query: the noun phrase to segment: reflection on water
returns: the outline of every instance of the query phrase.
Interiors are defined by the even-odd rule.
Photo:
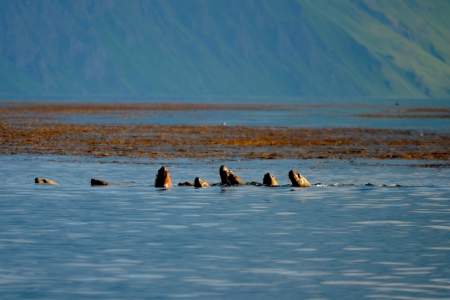
[[[450,168],[421,168],[406,162],[293,160],[233,161],[226,163],[246,179],[261,181],[264,173],[269,170],[278,177],[281,184],[288,184],[287,171],[295,166],[314,183],[322,183],[308,189],[270,188],[250,186],[227,188],[213,187],[201,190],[178,186],[168,191],[155,190],[151,185],[160,161],[132,160],[121,161],[60,157],[1,156],[2,180],[0,187],[0,299],[136,299],[159,298],[226,299],[230,298],[337,299],[435,299],[448,297],[450,293],[450,190],[448,183]],[[223,161],[176,160],[167,162],[175,182],[190,180],[200,175],[212,182],[218,181],[217,168]],[[45,176],[59,180],[60,186],[37,186],[32,183],[35,176]],[[88,183],[91,177],[105,178],[114,184],[107,187],[91,188]]]

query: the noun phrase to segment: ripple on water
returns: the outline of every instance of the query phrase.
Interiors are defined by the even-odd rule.
[[[366,252],[364,251],[374,251],[375,249],[376,248],[366,247],[361,247],[350,246],[343,248],[343,250],[348,251],[354,251],[358,252],[362,251]]]
[[[316,271],[301,271],[279,268],[247,268],[249,269],[244,269],[240,271],[243,273],[249,273],[267,275],[274,275],[290,277],[320,277],[330,275],[332,274],[330,272]]]
[[[190,225],[204,228],[208,228],[220,226],[223,224],[221,223],[207,222],[205,223],[193,223]]]
[[[241,259],[239,257],[215,255],[198,255],[198,257],[202,260],[215,260],[224,261],[222,260],[228,261],[232,261]]]
[[[217,288],[227,288],[250,287],[268,287],[272,285],[268,283],[261,283],[239,282],[234,282],[229,280],[223,279],[208,278],[204,277],[189,276],[183,279],[186,282],[193,284],[203,285],[212,287]]]
[[[450,226],[442,225],[432,225],[428,226],[424,226],[427,228],[435,229],[437,230],[450,231]]]
[[[371,220],[369,221],[363,221],[353,222],[353,224],[358,225],[378,226],[389,225],[403,227],[407,227],[414,226],[414,223],[408,221],[390,220]]]
[[[393,271],[395,275],[405,276],[422,275],[427,275],[432,273],[436,268],[434,267],[396,267],[398,268],[393,268]]]
[[[450,290],[450,286],[446,286],[438,284],[419,284],[396,282],[377,281],[367,280],[326,280],[321,282],[322,285],[354,287],[363,286],[367,287],[376,292],[380,292],[409,293],[413,294],[408,296],[413,298],[410,299],[417,299],[417,295],[413,295],[416,293],[425,294],[425,295],[442,296],[442,292],[446,293]],[[423,299],[419,295],[418,299]]]
[[[356,277],[361,278],[368,277],[373,275],[373,273],[366,272],[361,270],[349,269],[350,270],[345,270],[341,272],[342,275],[348,277]]]
[[[427,247],[427,249],[435,251],[450,251],[450,246],[446,247]]]
[[[295,212],[291,212],[285,211],[287,212],[277,212],[276,215],[279,216],[294,216],[298,214]]]
[[[162,280],[167,278],[167,276],[159,274],[122,274],[120,277],[125,279],[138,280],[150,281],[157,280]]]
[[[167,297],[170,298],[182,299],[189,298],[195,299],[202,298],[216,298],[220,296],[222,294],[217,293],[207,292],[195,292],[193,293],[186,293],[172,294],[168,294]]]
[[[388,162],[350,163],[345,161],[309,160],[232,161],[242,176],[249,179],[258,178],[268,170],[276,174],[285,174],[288,169],[297,166],[305,173],[324,184],[307,189],[247,187],[217,188],[198,190],[176,187],[167,191],[154,190],[149,184],[155,170],[163,163],[168,163],[175,177],[189,178],[203,169],[210,178],[217,178],[216,167],[223,161],[145,161],[133,164],[123,161],[119,164],[104,163],[100,165],[94,160],[59,161],[50,164],[40,157],[36,166],[28,159],[0,156],[3,176],[12,179],[0,184],[0,299],[22,299],[27,296],[24,291],[41,291],[45,299],[136,299],[150,297],[221,299],[237,298],[330,299],[352,298],[421,299],[449,298],[450,292],[449,226],[450,198],[450,169],[435,170],[408,166],[390,166]],[[27,185],[32,172],[58,179],[61,184],[57,188]],[[86,179],[92,174],[116,180],[119,186],[93,190]],[[390,189],[381,185],[393,183],[401,185]],[[380,186],[363,186],[367,182],[375,182]],[[120,184],[120,178],[127,178],[127,184]]]
[[[158,225],[159,228],[167,229],[172,230],[184,230],[189,228],[189,226],[185,225],[165,224],[167,225]]]

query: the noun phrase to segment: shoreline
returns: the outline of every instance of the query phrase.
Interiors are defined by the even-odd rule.
[[[419,106],[403,107],[379,105],[368,103],[353,103],[349,102],[339,103],[300,103],[296,104],[288,103],[280,103],[276,104],[266,103],[225,103],[221,104],[217,103],[198,103],[194,102],[190,103],[176,102],[162,103],[158,102],[150,103],[82,103],[78,102],[70,103],[38,102],[24,102],[20,103],[8,102],[0,102],[0,115],[10,114],[14,115],[27,113],[47,115],[62,114],[105,114],[119,112],[136,112],[181,111],[267,111],[279,110],[281,111],[292,110],[317,109],[367,109],[371,111],[360,113],[355,113],[354,116],[365,118],[434,118],[439,119],[446,118],[450,118],[450,107],[435,106],[431,107]]]
[[[228,159],[232,158],[251,159],[351,159],[355,158],[372,159],[441,160],[450,161],[450,133],[394,129],[354,128],[316,128],[208,125],[132,125],[76,124],[67,123],[58,118],[64,113],[87,114],[99,114],[111,112],[139,111],[143,109],[188,111],[201,109],[206,110],[252,110],[257,108],[252,104],[233,105],[221,104],[144,104],[140,105],[130,104],[87,104],[17,105],[0,106],[0,154],[31,154],[44,155],[48,154],[102,157],[114,156],[121,157],[180,158],[209,158]],[[287,105],[259,105],[258,109],[290,109]],[[441,109],[424,112],[442,113]]]
[[[102,157],[113,156],[128,157],[175,158],[233,158],[256,159],[345,159],[358,158],[391,159],[443,160],[450,160],[450,136],[446,134],[428,133],[406,130],[343,128],[314,129],[308,128],[289,128],[226,126],[191,126],[135,125],[84,125],[33,122],[16,126],[1,121],[0,126],[0,154],[43,154],[74,155]]]

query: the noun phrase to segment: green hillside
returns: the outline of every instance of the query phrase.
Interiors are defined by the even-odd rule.
[[[0,0],[0,97],[55,97],[174,97],[178,98],[213,97],[233,98],[314,97],[450,97],[450,1],[444,0],[367,0],[363,1],[341,0],[337,1],[319,0],[216,0],[212,1],[200,0],[179,1],[175,0],[86,1],[41,0],[37,1],[14,0]]]

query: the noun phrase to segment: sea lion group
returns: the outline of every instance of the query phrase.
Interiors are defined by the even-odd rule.
[[[251,184],[249,185],[262,185],[266,186],[273,187],[279,186],[278,182],[275,176],[271,175],[270,173],[266,173],[263,178],[263,182],[262,184],[254,182],[247,183],[243,180],[226,166],[222,165],[219,169],[219,174],[221,182],[218,184],[211,184],[214,185],[231,186]],[[163,165],[158,171],[156,175],[155,182],[155,187],[160,188],[169,188],[172,186],[172,182],[170,174],[168,168]],[[288,174],[290,180],[293,187],[310,187],[311,185],[309,181],[296,170],[290,170]],[[187,181],[178,183],[178,186],[192,186],[196,188],[204,188],[209,187],[209,183],[205,180],[198,177],[196,177],[193,183]]]
[[[264,174],[262,184],[257,182],[246,182],[223,164],[219,169],[220,183],[212,184],[213,186],[217,185],[226,186],[251,185],[274,187],[279,186],[278,182],[275,176],[274,176],[269,173]],[[169,170],[166,166],[162,166],[157,172],[154,184],[155,188],[162,188],[167,189],[173,186]],[[290,170],[288,174],[292,187],[310,187],[311,185],[309,181],[296,170]],[[206,188],[211,185],[206,180],[196,177],[193,183],[188,181],[178,183],[178,186],[192,186],[196,188]],[[48,185],[55,185],[58,183],[51,179],[40,177],[35,177],[35,184]],[[108,181],[92,178],[90,182],[92,186],[105,186],[109,185]]]

